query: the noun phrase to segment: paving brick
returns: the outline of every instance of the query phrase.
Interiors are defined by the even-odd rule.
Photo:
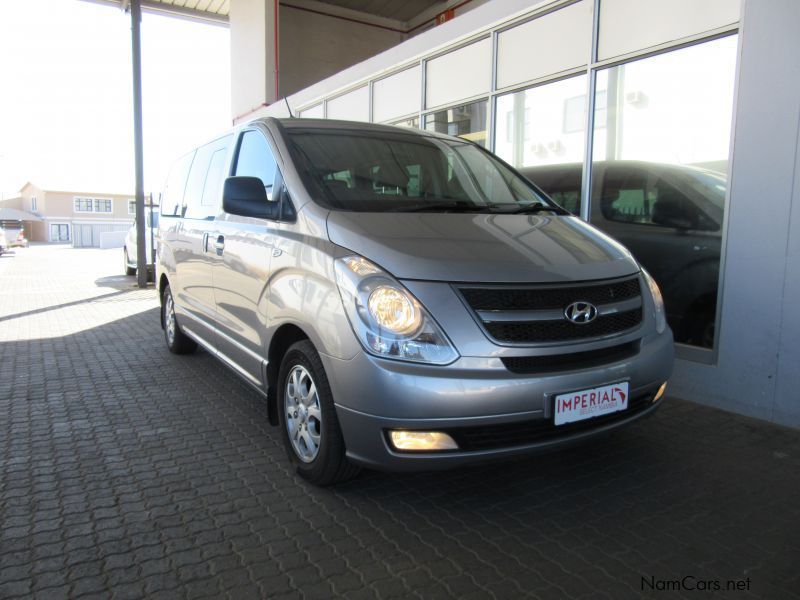
[[[689,576],[728,579],[750,576],[752,589],[741,598],[800,598],[797,572],[800,474],[800,433],[670,398],[657,415],[613,436],[562,452],[500,464],[441,473],[397,474],[366,473],[360,479],[331,489],[317,489],[300,481],[286,464],[279,432],[267,424],[265,402],[206,352],[178,357],[164,349],[155,290],[133,288],[133,279],[118,275],[119,252],[35,245],[0,260],[0,381],[15,382],[0,394],[0,598],[274,598],[537,598],[624,599],[642,597],[641,577]]]

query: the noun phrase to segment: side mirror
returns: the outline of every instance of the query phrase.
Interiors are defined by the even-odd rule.
[[[680,203],[670,198],[664,198],[656,201],[652,208],[651,221],[656,224],[677,229],[693,229],[694,225],[689,217],[685,213]]]
[[[269,201],[262,180],[256,177],[244,176],[236,176],[225,179],[223,193],[223,210],[227,213],[240,216],[269,219],[277,218],[279,210],[279,203]]]

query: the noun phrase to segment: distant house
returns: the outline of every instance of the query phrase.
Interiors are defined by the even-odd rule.
[[[126,231],[134,221],[135,209],[133,196],[125,194],[67,191],[43,189],[31,183],[27,183],[21,189],[18,196],[0,201],[0,210],[5,208],[23,212],[13,212],[15,218],[30,216],[20,219],[29,241],[69,243],[76,247],[99,247],[101,243],[101,234],[105,232]]]

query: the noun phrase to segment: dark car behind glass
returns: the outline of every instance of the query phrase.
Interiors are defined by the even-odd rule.
[[[664,295],[668,321],[678,342],[705,347],[713,347],[724,201],[727,183],[725,174],[703,168],[639,161],[616,161],[593,163],[591,223],[625,245],[658,282]],[[540,187],[562,206],[574,214],[580,213],[582,164],[577,163],[523,168],[519,171]]]

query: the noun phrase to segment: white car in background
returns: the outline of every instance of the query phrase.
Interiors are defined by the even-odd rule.
[[[15,248],[13,247],[27,248],[29,244],[28,240],[25,236],[24,228],[20,227],[11,227],[4,230],[6,241],[6,248]]]
[[[156,243],[155,236],[157,232],[159,215],[159,206],[152,206],[152,213],[149,206],[145,208],[145,224],[146,258],[148,276],[152,274],[153,270],[153,263]],[[129,276],[135,275],[137,271],[137,247],[136,224],[135,221],[128,231],[125,238],[123,249],[123,257],[125,274]]]
[[[1,228],[0,230],[0,255],[2,255],[7,249],[8,248],[7,241],[5,233]]]

